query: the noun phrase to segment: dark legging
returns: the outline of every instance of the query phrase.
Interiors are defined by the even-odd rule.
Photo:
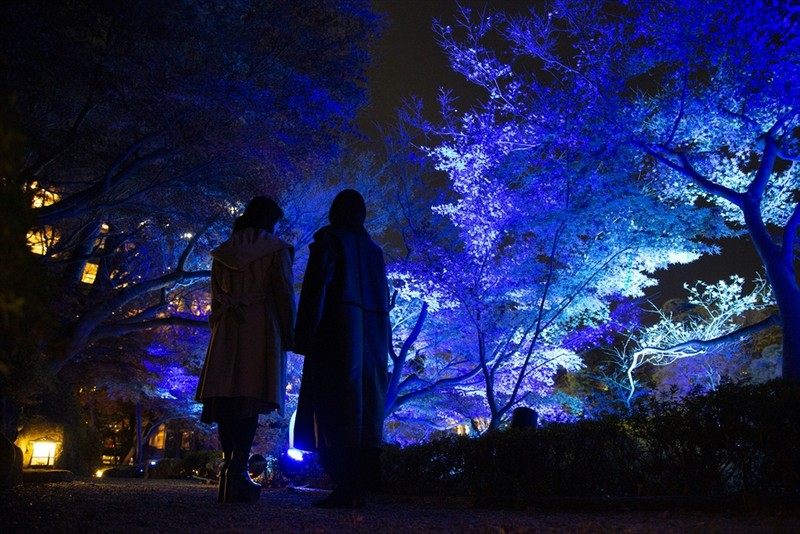
[[[242,419],[234,419],[218,421],[218,434],[223,452],[230,458],[230,453],[234,453],[235,456],[244,457],[248,456],[253,442],[258,424],[258,416],[254,416]]]

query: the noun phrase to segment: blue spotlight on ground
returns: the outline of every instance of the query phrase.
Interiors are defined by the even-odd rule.
[[[289,448],[286,453],[288,457],[296,462],[302,462],[304,459],[303,451],[295,448]]]

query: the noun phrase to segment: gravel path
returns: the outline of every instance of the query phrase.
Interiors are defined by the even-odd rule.
[[[489,533],[544,533],[641,532],[719,533],[800,532],[800,510],[788,506],[763,508],[756,511],[712,511],[672,505],[649,510],[617,504],[606,509],[589,509],[585,506],[533,506],[526,510],[502,510],[473,507],[465,499],[436,499],[374,495],[369,498],[366,506],[359,510],[318,510],[309,504],[326,493],[317,490],[284,488],[263,490],[260,502],[255,504],[221,504],[216,502],[216,486],[188,480],[104,479],[78,479],[68,482],[44,483],[26,483],[0,495],[0,533],[171,533],[178,534],[279,532],[284,533],[413,533],[420,532]]]

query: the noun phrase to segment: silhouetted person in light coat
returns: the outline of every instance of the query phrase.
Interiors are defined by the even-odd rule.
[[[207,423],[216,422],[223,455],[219,497],[220,502],[253,502],[259,499],[261,486],[251,480],[247,464],[259,416],[276,410],[283,411],[286,382],[286,351],[292,349],[295,306],[292,265],[294,248],[271,233],[284,212],[272,199],[260,196],[250,201],[243,215],[236,220],[231,237],[210,253],[213,257],[211,282],[212,302],[209,320],[212,334],[195,398],[204,404],[201,420]]]

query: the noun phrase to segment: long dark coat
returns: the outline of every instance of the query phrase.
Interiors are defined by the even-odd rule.
[[[387,380],[387,368],[390,338],[388,287],[382,250],[363,230],[356,231],[330,225],[315,234],[304,279],[298,310],[294,352],[305,355],[303,374],[294,431],[295,447],[305,450],[315,450],[319,447],[381,447]]]
[[[275,409],[283,410],[286,384],[286,351],[293,347],[295,305],[292,268],[293,247],[267,231],[254,228],[247,228],[237,232],[211,253],[213,258],[211,283],[212,295],[211,313],[209,319],[212,334],[195,399],[201,402],[211,402],[212,398],[245,398],[262,413]]]

